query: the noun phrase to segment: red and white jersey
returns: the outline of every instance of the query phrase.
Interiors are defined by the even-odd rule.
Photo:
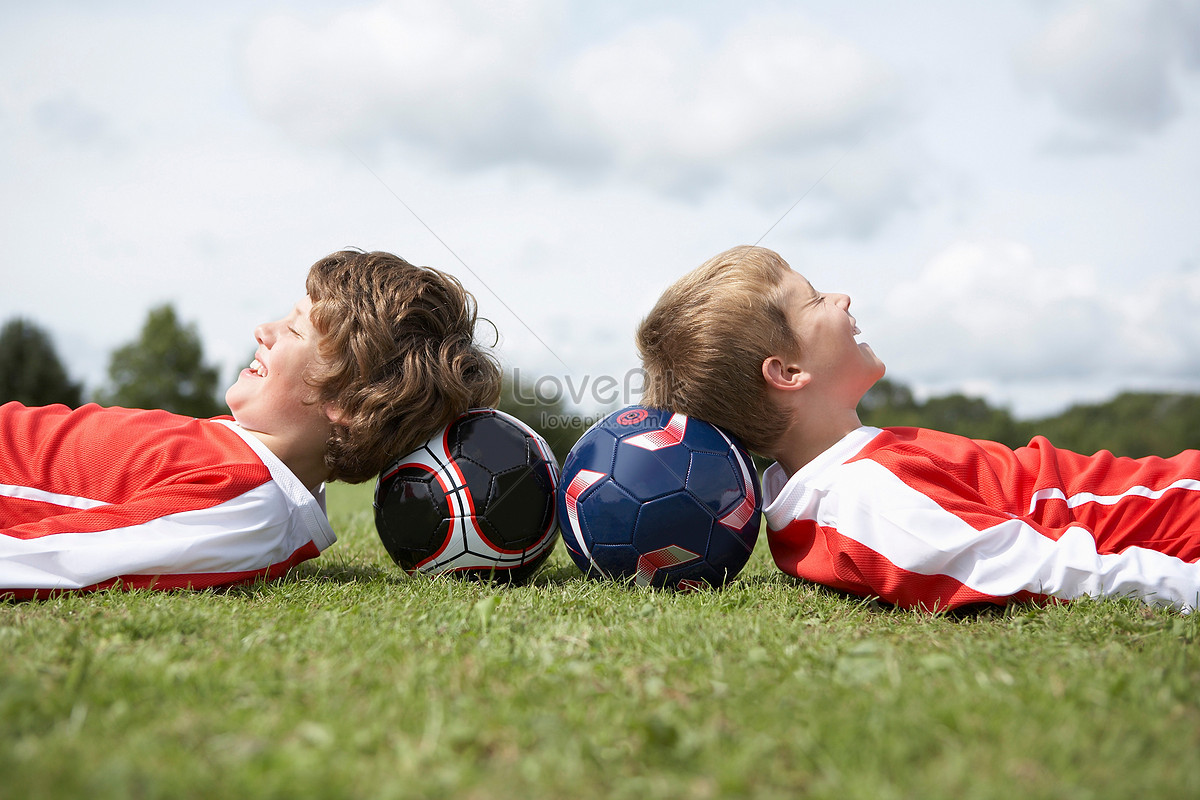
[[[164,412],[85,406],[75,411],[63,406],[32,408],[11,402],[0,407],[0,593],[24,597],[45,596],[48,591],[107,588],[205,588],[280,576],[293,565],[316,556],[336,540],[325,513],[323,488],[315,497],[267,447],[228,418],[195,419]]]
[[[875,596],[900,606],[943,609],[984,602],[1004,603],[1010,600],[1134,595],[1149,603],[1190,611],[1200,603],[1200,451],[1187,451],[1172,458],[1122,459],[1104,451],[1088,457],[1055,448],[1041,436],[1015,451],[1001,445],[922,429],[862,427],[851,433],[789,478],[777,463],[765,471],[763,485],[770,548],[777,565],[789,574],[863,596]]]

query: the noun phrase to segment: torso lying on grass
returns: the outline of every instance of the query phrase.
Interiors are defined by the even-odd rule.
[[[1172,458],[1119,459],[1106,452],[1083,456],[1055,448],[1041,436],[1015,451],[998,444],[921,429],[861,427],[789,478],[777,463],[764,474],[764,498],[771,551],[779,567],[791,575],[864,596],[873,596],[901,606],[944,609],[979,603],[1129,595],[1189,612],[1200,604],[1200,452],[1190,450]]]
[[[0,407],[0,592],[23,598],[44,596],[53,590],[96,589],[117,585],[126,588],[206,588],[280,576],[292,565],[314,557],[336,540],[325,514],[323,489],[315,496],[262,444],[230,418],[194,419],[163,412],[87,406],[73,411],[61,405],[34,409],[10,402]]]

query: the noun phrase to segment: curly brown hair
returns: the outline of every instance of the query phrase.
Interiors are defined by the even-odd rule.
[[[322,403],[338,410],[324,458],[332,478],[356,484],[373,478],[393,459],[412,451],[468,408],[495,405],[501,390],[501,371],[493,355],[475,340],[477,314],[475,299],[454,276],[430,267],[416,266],[390,253],[347,250],[331,254],[315,263],[309,271],[306,288],[313,305],[309,316],[321,337],[319,348],[324,370],[313,382]]]
[[[777,253],[762,247],[740,246],[716,255],[669,287],[639,326],[636,340],[646,374],[646,389],[641,402],[692,416],[722,427],[755,453],[766,454],[791,421],[770,399],[761,369],[768,356],[794,353],[799,346],[781,303],[781,282],[791,268]]]

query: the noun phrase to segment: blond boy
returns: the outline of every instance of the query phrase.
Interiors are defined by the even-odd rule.
[[[1200,604],[1200,454],[1189,450],[1170,459],[1125,459],[1103,452],[1088,457],[1057,449],[1041,436],[1015,451],[998,444],[915,428],[874,428],[861,425],[856,410],[863,395],[884,373],[884,364],[860,336],[847,295],[820,293],[772,250],[740,246],[716,256],[669,288],[639,327],[637,340],[647,374],[646,402],[704,419],[727,429],[752,450],[776,462],[762,476],[768,539],[776,564],[788,574],[863,596],[875,596],[900,606],[945,609],[980,603],[1128,595],[1189,612]]]

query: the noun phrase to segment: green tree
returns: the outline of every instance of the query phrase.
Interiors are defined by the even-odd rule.
[[[82,385],[70,380],[47,333],[30,320],[15,318],[8,321],[0,331],[0,403],[15,400],[29,406],[60,403],[73,407],[81,405]]]
[[[1119,456],[1141,457],[1148,455],[1171,456],[1185,449],[1200,449],[1200,395],[1179,393],[1124,392],[1103,403],[1075,405],[1056,415],[1030,420],[1015,420],[1008,410],[991,407],[985,400],[955,393],[917,402],[908,387],[883,379],[869,391],[860,404],[859,415],[864,424],[879,426],[915,426],[1000,442],[1011,447],[1024,446],[1035,435],[1043,435],[1057,447],[1087,455],[1100,450],[1108,450]]]
[[[1017,447],[1028,443],[1028,425],[1015,420],[1007,409],[991,407],[985,399],[969,397],[960,393],[932,397],[922,402],[916,401],[911,390],[902,384],[882,379],[865,395],[859,407],[860,418],[864,424],[878,426],[908,426],[928,428],[978,439],[985,439],[1000,442],[1012,447]]]
[[[865,425],[881,426],[905,426],[918,424],[919,408],[911,390],[906,386],[883,377],[871,387],[861,400],[858,411],[861,420]]]
[[[969,397],[960,393],[930,398],[923,405],[922,410],[926,420],[924,426],[972,438],[996,441],[1012,447],[1019,447],[1029,442],[1024,430],[1007,409],[991,407],[983,398]]]
[[[225,406],[217,400],[218,370],[204,363],[202,346],[195,324],[182,325],[170,303],[150,310],[138,339],[117,349],[111,356],[108,372],[110,386],[99,397],[101,404],[140,408],[158,408],[189,416],[206,417],[227,413]]]
[[[1200,448],[1200,396],[1192,394],[1125,392],[1108,401],[1097,404],[1077,404],[1059,415],[1034,422],[1033,427],[1057,446],[1087,454],[1104,449],[1119,455],[1138,457],[1149,455],[1170,456],[1183,450]]]

